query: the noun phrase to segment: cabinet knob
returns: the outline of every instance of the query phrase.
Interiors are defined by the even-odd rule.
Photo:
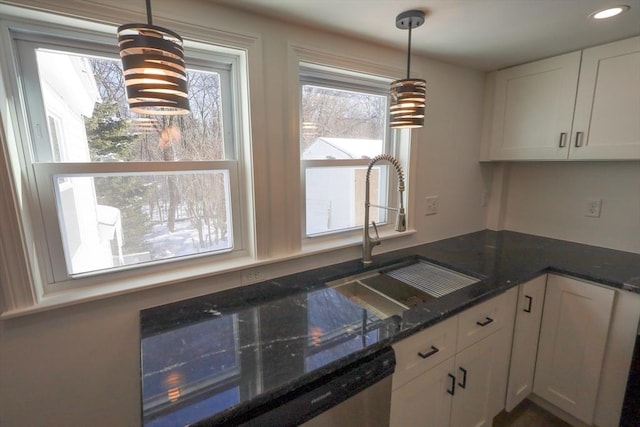
[[[584,133],[580,131],[578,131],[577,133],[576,131],[575,143],[575,147],[581,147],[583,144],[583,137]]]

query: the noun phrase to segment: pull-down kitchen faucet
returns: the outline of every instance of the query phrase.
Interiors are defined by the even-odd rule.
[[[395,230],[399,232],[406,232],[406,217],[403,202],[403,194],[405,187],[404,176],[400,162],[392,156],[388,154],[382,154],[373,158],[369,163],[366,173],[365,190],[364,223],[363,250],[362,263],[369,264],[373,261],[371,260],[373,247],[381,243],[375,222],[371,222],[375,231],[376,236],[374,239],[369,233],[369,209],[371,206],[388,210],[397,211]],[[399,208],[394,208],[386,206],[374,205],[370,204],[370,175],[372,168],[377,162],[385,159],[395,167],[398,176]]]

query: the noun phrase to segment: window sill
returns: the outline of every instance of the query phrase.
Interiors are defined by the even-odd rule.
[[[301,255],[307,255],[318,254],[354,246],[362,246],[363,234],[361,229],[356,234],[352,234],[343,237],[321,238],[316,240],[313,238],[308,239],[303,245],[301,251]],[[410,229],[404,232],[397,232],[391,229],[381,230],[379,234],[381,242],[411,236],[418,232],[414,229]]]
[[[175,269],[175,264],[171,264],[173,268],[164,269],[145,274],[139,274],[122,279],[111,281],[110,283],[90,285],[84,288],[78,287],[53,291],[49,294],[42,297],[34,305],[6,311],[0,314],[0,319],[7,319],[70,306],[131,293],[212,276],[236,272],[261,263],[250,257],[242,255],[215,262],[215,268],[212,268],[211,263],[203,263],[199,265],[181,266]]]
[[[187,266],[169,269],[100,285],[95,285],[85,288],[76,288],[56,291],[42,298],[32,306],[6,311],[0,314],[0,319],[7,319],[24,316],[84,303],[183,282],[230,273],[236,273],[251,268],[274,265],[273,271],[279,272],[271,275],[266,274],[263,281],[278,276],[294,273],[287,268],[276,267],[275,264],[323,254],[342,249],[360,246],[362,242],[361,231],[345,236],[306,242],[300,251],[294,254],[263,260],[257,260],[248,256],[239,256],[216,262],[214,270],[209,262],[198,266]],[[404,238],[415,235],[416,230],[411,230],[401,233],[390,230],[380,232],[380,240],[385,241]],[[244,283],[240,279],[238,286],[250,285],[257,282]],[[322,259],[318,263],[311,268],[322,267]],[[291,265],[293,271],[297,269]]]

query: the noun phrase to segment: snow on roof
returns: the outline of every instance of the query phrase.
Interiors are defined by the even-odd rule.
[[[335,159],[349,159],[372,158],[383,152],[383,140],[367,139],[343,138],[336,138],[320,137],[315,140],[303,153],[303,159],[324,159],[328,158]]]

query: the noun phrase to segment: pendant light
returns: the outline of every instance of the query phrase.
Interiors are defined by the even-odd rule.
[[[174,32],[164,28],[153,25],[152,20],[150,0],[146,0],[146,7],[148,24],[126,24],[118,27],[118,42],[122,61],[128,100],[131,110],[136,113],[143,114],[176,115],[189,113],[189,103],[187,95],[187,81],[182,38]]]
[[[421,26],[425,20],[425,13],[419,10],[411,10],[399,14],[396,19],[396,27],[402,29],[408,29],[407,77],[406,79],[397,80],[391,83],[390,92],[391,96],[390,115],[390,128],[418,128],[424,125],[425,108],[426,98],[426,81],[422,79],[410,78],[411,49],[411,41],[412,29]]]

